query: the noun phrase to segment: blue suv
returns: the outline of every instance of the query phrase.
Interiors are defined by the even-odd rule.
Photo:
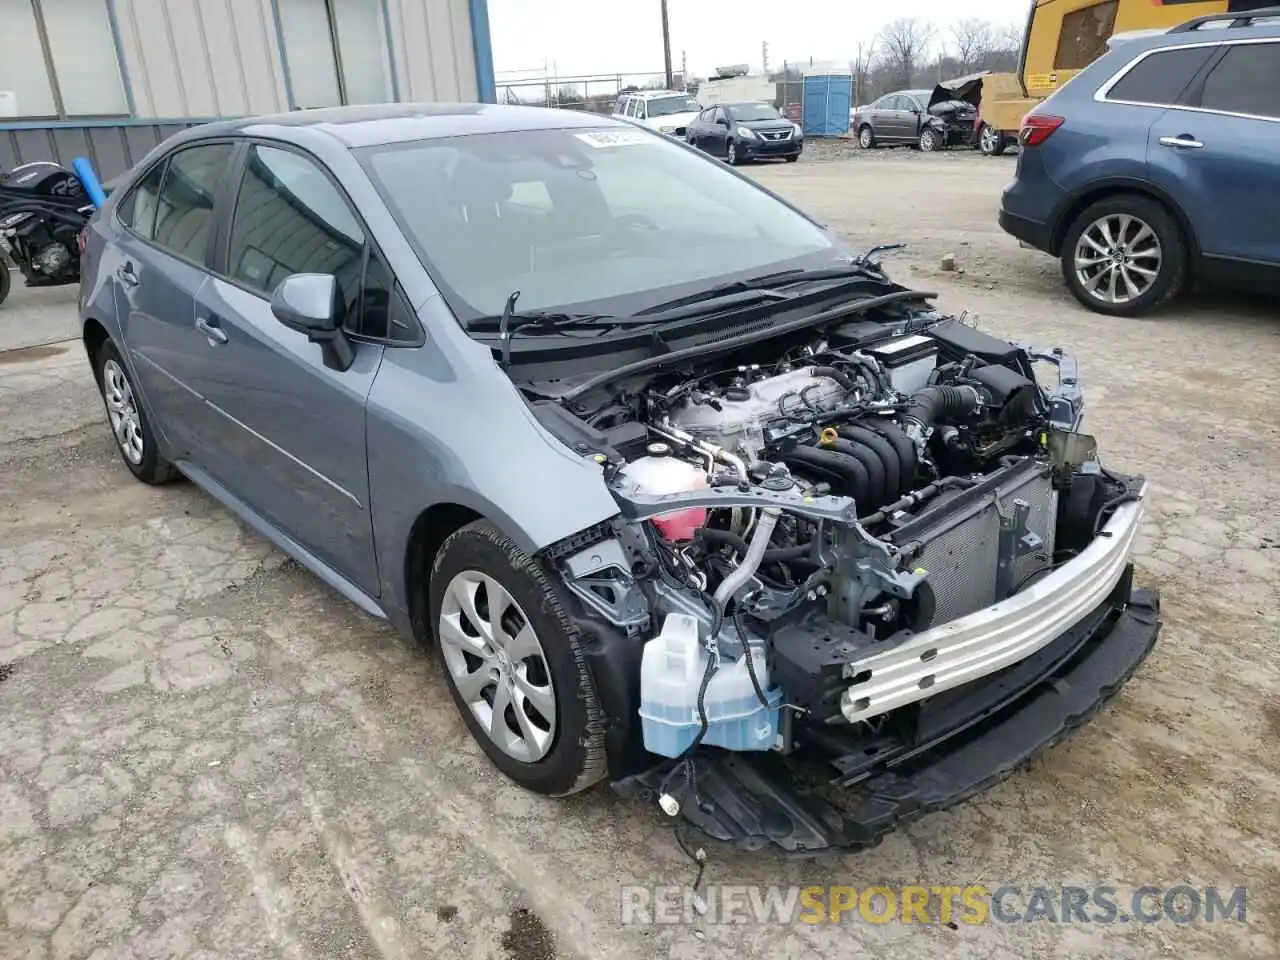
[[[1003,192],[999,225],[1024,243],[1060,258],[1065,281],[1082,305],[1112,316],[1138,316],[1158,307],[1182,291],[1193,277],[1251,289],[1280,285],[1280,7],[1197,18],[1163,33],[1113,37],[1110,50],[1023,118],[1016,178]]]

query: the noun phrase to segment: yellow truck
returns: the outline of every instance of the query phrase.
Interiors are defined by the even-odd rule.
[[[1278,0],[1032,0],[1019,59],[1019,72],[990,74],[983,78],[976,142],[983,153],[997,155],[1016,142],[1022,117],[1106,51],[1112,35],[1134,31],[1166,29],[1202,15],[1248,11],[1274,5]]]

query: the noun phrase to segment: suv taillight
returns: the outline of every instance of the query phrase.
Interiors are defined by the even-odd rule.
[[[1032,147],[1040,145],[1064,123],[1064,118],[1060,116],[1033,114],[1029,114],[1023,118],[1019,133],[1019,144],[1024,147]]]

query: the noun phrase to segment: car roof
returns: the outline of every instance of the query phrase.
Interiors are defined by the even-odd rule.
[[[397,103],[380,105],[336,107],[233,119],[200,125],[174,137],[174,142],[221,136],[262,136],[295,141],[300,130],[315,130],[326,134],[350,148],[482,133],[498,133],[550,129],[576,129],[621,126],[620,122],[602,115],[559,109],[474,103]]]
[[[1164,30],[1132,31],[1113,35],[1110,52],[1126,58],[1135,53],[1170,47],[1243,41],[1280,39],[1280,7],[1263,10],[1224,14],[1196,19],[1206,21],[1197,24],[1193,21]],[[1258,16],[1256,21],[1238,26],[1231,26],[1233,20],[1246,20]]]
[[[654,91],[651,90],[647,91],[632,91],[621,95],[645,100],[678,96],[686,97],[692,96],[685,91],[661,90]]]

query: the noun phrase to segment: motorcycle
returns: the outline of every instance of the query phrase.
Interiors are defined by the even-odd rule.
[[[4,301],[12,284],[6,258],[22,272],[28,286],[46,286],[79,282],[80,234],[97,208],[92,196],[76,172],[53,162],[40,161],[21,165],[0,174],[0,304]]]

